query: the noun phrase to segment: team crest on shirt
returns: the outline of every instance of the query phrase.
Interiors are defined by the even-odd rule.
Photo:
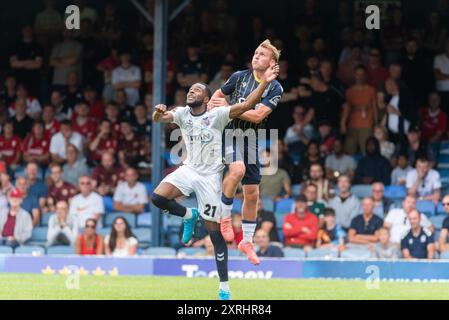
[[[420,239],[421,243],[425,243],[427,239],[428,238],[424,235],[422,235]]]
[[[209,117],[206,117],[202,119],[201,124],[206,127],[207,127],[211,124],[210,123]]]
[[[245,82],[244,83],[243,81],[242,86],[244,89],[247,85],[247,83]]]

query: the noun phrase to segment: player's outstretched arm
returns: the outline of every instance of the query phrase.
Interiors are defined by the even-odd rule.
[[[230,106],[230,112],[229,116],[231,119],[236,118],[243,114],[245,112],[253,108],[256,104],[260,102],[263,93],[271,81],[275,80],[279,73],[279,66],[275,64],[275,66],[268,68],[263,77],[262,82],[258,86],[247,98],[244,102],[240,103]]]
[[[158,104],[160,105],[155,106],[155,111],[153,112],[152,119],[156,122],[169,123],[173,122],[173,115],[171,112],[167,112],[167,106],[162,104]]]

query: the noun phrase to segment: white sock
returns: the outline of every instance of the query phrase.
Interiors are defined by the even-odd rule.
[[[243,235],[243,241],[252,243],[256,227],[256,223],[244,223],[246,222],[242,223]]]
[[[192,218],[192,209],[190,208],[186,208],[186,213],[184,217],[182,218],[184,219],[188,219]]]
[[[222,214],[222,218],[229,217],[231,216],[231,213],[233,205],[227,205],[222,202],[221,201]]]
[[[225,282],[220,282],[219,289],[223,290],[224,291],[228,292],[230,291],[229,286],[227,281]]]

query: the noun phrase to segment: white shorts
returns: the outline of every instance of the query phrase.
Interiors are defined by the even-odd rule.
[[[164,178],[162,182],[170,183],[179,189],[185,196],[189,196],[191,193],[195,193],[198,203],[198,209],[203,219],[209,221],[216,222],[218,223],[221,219],[221,201],[222,179],[222,172],[217,173],[215,174],[203,175],[184,165],[173,172]]]

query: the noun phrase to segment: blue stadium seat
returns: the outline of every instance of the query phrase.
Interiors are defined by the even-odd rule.
[[[137,216],[137,226],[140,227],[151,227],[152,223],[152,217],[151,213],[142,213]]]
[[[15,254],[32,254],[45,255],[46,252],[44,248],[40,246],[30,246],[24,245],[26,246],[21,246],[17,247],[14,251]]]
[[[237,212],[241,213],[242,209],[243,201],[240,199],[234,199],[233,204],[232,210],[233,212]]]
[[[334,258],[338,258],[338,250],[326,249],[316,248],[318,249],[314,249],[307,252],[307,258],[323,258],[327,259]]]
[[[142,255],[147,256],[168,256],[175,257],[176,255],[176,251],[174,248],[166,247],[151,247],[143,251]]]
[[[278,231],[279,229],[281,234],[282,233],[282,229],[285,217],[288,214],[286,213],[277,213],[276,211],[275,216],[276,224]]]
[[[438,204],[437,208],[436,209],[436,214],[439,215],[446,215],[446,213],[443,206],[441,200]]]
[[[32,236],[30,240],[31,243],[36,244],[45,244],[47,241],[47,236],[48,228],[46,227],[37,227],[32,230]]]
[[[0,254],[13,254],[13,251],[12,247],[6,246],[0,246]]]
[[[75,254],[74,248],[71,246],[50,246],[52,247],[47,247],[47,255],[66,255]]]
[[[416,207],[418,211],[427,215],[427,216],[431,216],[435,215],[436,208],[433,202],[429,200],[418,200],[416,203]]]
[[[135,235],[139,242],[139,246],[141,247],[150,245],[151,243],[151,228],[136,228],[132,230],[133,234]]]
[[[436,170],[439,172],[442,184],[443,183],[449,183],[449,168],[440,168]]]
[[[292,185],[292,192],[293,196],[296,196],[300,194],[301,192],[301,184],[294,184],[296,185]]]
[[[407,193],[406,190],[405,186],[393,185],[388,185],[390,186],[385,186],[385,190],[384,195],[385,197],[394,200],[400,200],[404,199]]]
[[[372,194],[372,189],[371,185],[366,185],[358,184],[360,185],[356,185],[352,186],[351,191],[355,196],[359,198],[370,197]]]
[[[44,227],[47,227],[48,225],[49,220],[52,215],[51,213],[45,213],[47,214],[43,214],[41,217],[40,225]]]
[[[306,255],[304,251],[304,250],[297,248],[285,248],[283,249],[284,255],[284,257],[286,257],[293,258],[291,257],[298,258],[304,258]]]
[[[105,210],[105,212],[112,212],[114,211],[113,206],[113,201],[112,197],[106,196],[103,197],[103,202]]]
[[[145,185],[147,192],[148,195],[151,195],[153,191],[153,186],[151,182],[144,182],[146,183],[142,183]]]
[[[110,227],[106,227],[108,228],[104,227],[106,228],[97,229],[97,234],[102,235],[100,236],[105,237],[111,233],[111,229],[113,228]]]
[[[438,258],[443,259],[449,259],[449,251],[444,251],[440,253],[440,257]]]
[[[269,198],[263,198],[262,201],[262,205],[263,209],[267,210],[268,211],[274,211],[274,207],[275,205],[273,200]]]
[[[438,230],[442,228],[442,225],[443,221],[446,217],[446,215],[436,215],[438,216],[433,216],[429,217],[430,222],[434,225],[437,230],[438,228]]]
[[[355,248],[353,249],[347,249],[341,252],[341,255],[340,253],[341,258],[357,259],[364,260],[362,259],[367,259],[372,257],[372,253],[367,249]]]
[[[115,218],[119,217],[119,216],[124,218],[127,221],[131,228],[135,228],[136,226],[136,216],[135,214],[127,213],[113,212],[115,213],[108,213],[104,215],[104,225],[108,227],[112,226],[112,224]]]
[[[240,251],[241,250],[235,249],[229,249],[228,252],[228,256],[231,257],[241,257],[242,255]]]
[[[284,199],[280,200],[275,203],[275,212],[278,213],[288,213],[293,211],[294,204],[294,200],[290,198],[291,199]]]
[[[448,168],[449,166],[449,154],[440,154],[437,159],[438,165],[438,167],[444,168]],[[446,164],[446,166],[440,166],[440,164]]]
[[[206,250],[202,248],[190,247],[183,247],[178,250],[178,253],[184,254],[187,256],[194,256],[199,254],[207,252],[206,251]]]

